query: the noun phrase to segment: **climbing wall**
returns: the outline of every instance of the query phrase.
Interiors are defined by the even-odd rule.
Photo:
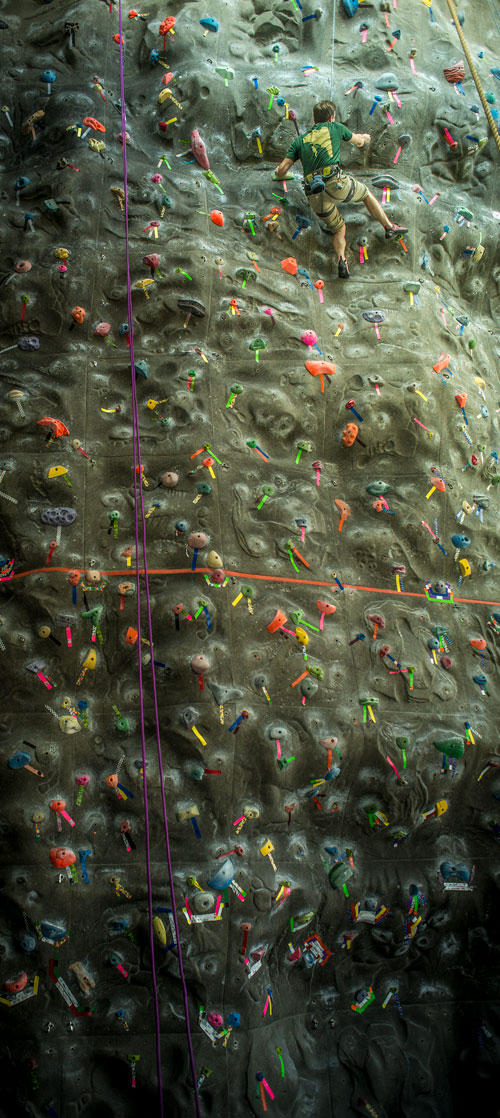
[[[480,1091],[483,1114],[496,1114],[498,1043],[497,743],[500,592],[497,527],[499,295],[497,146],[445,0],[373,4],[336,0],[315,11],[308,0],[150,3],[145,13],[99,0],[77,3],[2,0],[0,377],[2,396],[0,480],[1,513],[2,905],[0,920],[3,1105],[7,1118],[130,1118],[137,1114],[272,1114],[306,1118],[449,1118],[469,1111]],[[309,127],[315,102],[335,99],[338,119],[372,139],[362,150],[343,144],[342,160],[408,232],[391,242],[363,206],[345,206],[350,280],[339,281],[330,236],[308,209],[297,165],[284,185],[271,176],[295,135]],[[500,18],[496,4],[468,4],[459,15],[495,130]]]

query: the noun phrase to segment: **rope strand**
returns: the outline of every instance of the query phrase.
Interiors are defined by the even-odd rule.
[[[128,211],[128,177],[126,143],[126,123],[122,23],[122,4],[119,0],[120,72],[121,116],[123,169],[125,241],[127,304],[129,332],[133,427],[134,503],[134,523],[136,558],[138,655],[140,727],[143,773],[146,869],[148,896],[149,932],[156,1039],[156,1055],[158,1082],[160,1118],[164,1118],[161,1047],[161,1027],[154,947],[152,882],[151,873],[145,730],[144,709],[144,691],[141,652],[141,571],[139,563],[140,541],[142,545],[143,570],[146,600],[147,637],[153,649],[152,621],[147,554],[146,528],[143,498],[138,404],[135,374],[132,295],[131,289]],[[156,681],[152,656],[151,660],[152,686],[166,853],[173,916],[176,933],[178,958],[185,1014],[186,1034],[197,1118],[200,1118],[199,1098],[189,1016],[188,992],[184,972],[176,905],[165,795]],[[139,533],[139,516],[141,523],[142,542]]]

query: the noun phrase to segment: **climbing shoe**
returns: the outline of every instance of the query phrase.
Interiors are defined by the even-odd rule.
[[[340,258],[338,264],[338,275],[340,279],[348,279],[350,275],[346,259]]]
[[[393,227],[386,228],[385,233],[386,239],[398,238],[407,233],[408,231],[407,227],[403,227],[396,225],[391,226]]]

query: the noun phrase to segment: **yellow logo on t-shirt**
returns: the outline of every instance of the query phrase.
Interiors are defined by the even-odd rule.
[[[322,128],[316,128],[303,135],[302,142],[311,146],[316,158],[320,149],[325,150],[329,158],[333,158],[332,141],[329,129],[326,126]]]

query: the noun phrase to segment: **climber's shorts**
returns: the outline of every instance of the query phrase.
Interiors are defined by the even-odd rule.
[[[357,203],[362,201],[368,196],[368,188],[363,184],[342,170],[339,175],[334,175],[325,182],[325,190],[317,194],[308,194],[308,201],[313,211],[324,225],[334,234],[338,232],[344,224],[344,219],[339,212],[336,203],[340,201]]]

